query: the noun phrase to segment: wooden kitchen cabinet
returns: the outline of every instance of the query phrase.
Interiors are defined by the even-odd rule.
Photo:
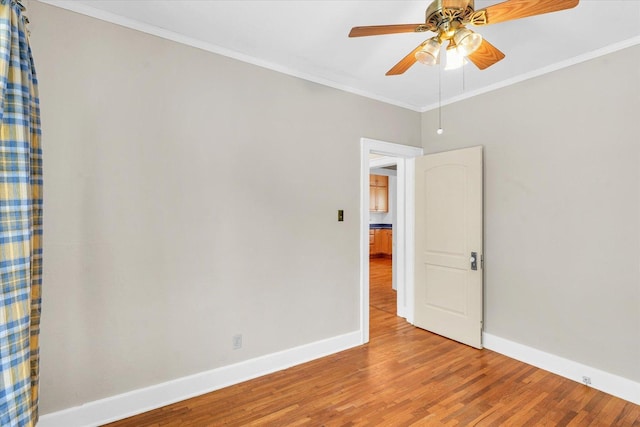
[[[381,257],[392,258],[392,229],[370,229],[370,257],[374,258]]]
[[[382,254],[384,250],[383,235],[384,230],[382,229],[375,229],[374,232],[374,253],[377,254]]]
[[[385,233],[383,235],[383,253],[384,255],[388,255],[390,258],[392,255],[392,230],[390,229],[384,229]]]
[[[371,186],[380,187],[388,187],[388,176],[380,175],[375,175],[371,174],[370,177],[370,184]]]
[[[380,175],[370,175],[370,212],[388,212],[388,177]]]
[[[370,257],[374,254],[375,246],[374,247],[375,239],[375,231],[374,229],[370,229],[369,232],[369,251]]]

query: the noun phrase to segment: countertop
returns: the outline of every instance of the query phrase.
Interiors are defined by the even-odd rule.
[[[385,224],[377,223],[375,224],[370,224],[369,227],[371,229],[392,229],[392,224]]]

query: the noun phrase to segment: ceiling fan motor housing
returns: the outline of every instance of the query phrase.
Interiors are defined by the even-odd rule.
[[[426,11],[425,23],[431,31],[438,33],[442,39],[450,39],[454,30],[469,22],[474,13],[474,0],[434,0],[429,6]]]

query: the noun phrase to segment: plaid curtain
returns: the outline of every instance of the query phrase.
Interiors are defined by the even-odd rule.
[[[37,84],[22,5],[17,0],[0,0],[0,264],[1,289],[0,294],[0,426],[34,426],[38,418],[39,333],[41,294],[42,248],[42,166],[40,140],[40,118]]]

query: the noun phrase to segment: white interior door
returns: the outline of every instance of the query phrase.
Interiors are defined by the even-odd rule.
[[[483,169],[482,146],[434,154],[416,158],[415,165],[415,277],[414,325],[477,348],[482,348],[481,337],[483,313],[483,278],[481,258],[483,251]]]

